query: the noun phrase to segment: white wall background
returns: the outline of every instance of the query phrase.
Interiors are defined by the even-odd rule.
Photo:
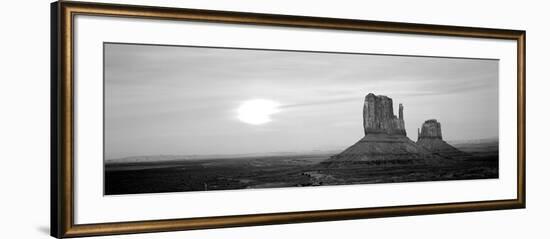
[[[547,229],[550,210],[547,172],[550,168],[550,163],[545,150],[548,129],[543,128],[547,123],[546,104],[549,100],[547,75],[550,34],[546,22],[550,22],[550,15],[544,1],[444,1],[408,0],[364,1],[340,0],[336,1],[276,0],[256,1],[252,0],[182,1],[141,0],[127,1],[105,1],[118,2],[210,9],[377,20],[500,28],[522,29],[527,30],[527,143],[527,209],[376,219],[207,230],[118,236],[104,238],[349,238],[494,238],[507,238],[522,237],[545,238],[550,234]],[[3,163],[0,167],[0,238],[48,238],[49,226],[49,1],[36,1],[10,1],[3,3],[1,17],[0,72],[0,158]]]

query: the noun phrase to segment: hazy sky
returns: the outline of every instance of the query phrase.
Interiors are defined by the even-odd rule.
[[[498,138],[498,60],[492,60],[323,53],[163,46],[116,44],[105,44],[105,151],[107,159],[143,155],[230,154],[344,149],[363,137],[362,116],[364,96],[370,92],[392,97],[395,112],[399,103],[403,103],[407,135],[416,142],[417,130],[425,120],[434,118],[441,122],[444,140]],[[238,109],[243,103],[255,99],[265,99],[279,104],[277,111],[271,115],[271,122],[259,125],[246,124],[238,118]]]

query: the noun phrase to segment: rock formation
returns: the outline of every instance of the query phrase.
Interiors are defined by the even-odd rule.
[[[442,137],[441,124],[435,119],[431,119],[426,121],[422,124],[422,128],[418,130],[418,139],[416,144],[425,148],[431,152],[437,155],[441,156],[445,158],[463,158],[468,156],[467,154],[459,150],[445,142]]]
[[[431,119],[425,121],[422,126],[422,130],[418,129],[418,140],[423,139],[442,139],[441,126],[441,124],[435,119]]]
[[[418,161],[423,161],[429,159],[438,158],[425,148],[418,145],[407,137],[406,134],[403,112],[403,105],[399,103],[399,117],[395,116],[393,112],[393,103],[392,99],[386,96],[377,96],[371,93],[365,97],[363,109],[363,125],[365,136],[357,142],[339,154],[332,156],[328,161],[332,163],[343,162],[361,162],[384,163],[408,163]]]
[[[369,93],[365,98],[363,109],[363,123],[365,135],[372,133],[385,133],[391,135],[406,135],[403,114],[403,105],[399,103],[399,117],[395,117],[393,109],[393,102],[391,98],[381,95],[379,96]]]

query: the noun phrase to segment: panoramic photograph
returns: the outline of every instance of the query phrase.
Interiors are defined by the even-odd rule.
[[[116,43],[104,43],[104,195],[274,188],[461,180],[499,179],[499,97],[498,93],[499,63],[498,59],[484,59],[326,52]]]

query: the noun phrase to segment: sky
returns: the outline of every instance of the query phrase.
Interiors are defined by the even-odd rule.
[[[403,104],[407,136],[416,142],[417,130],[426,119],[437,119],[441,124],[444,141],[498,138],[498,60],[338,53],[240,49],[104,43],[104,113],[105,155],[108,160],[132,156],[165,155],[215,155],[287,152],[307,152],[321,150],[343,150],[363,137],[362,116],[364,97],[369,93],[388,96],[393,99],[395,115],[399,102]],[[263,122],[255,125],[243,118],[243,110],[253,114],[257,107],[266,108]]]

